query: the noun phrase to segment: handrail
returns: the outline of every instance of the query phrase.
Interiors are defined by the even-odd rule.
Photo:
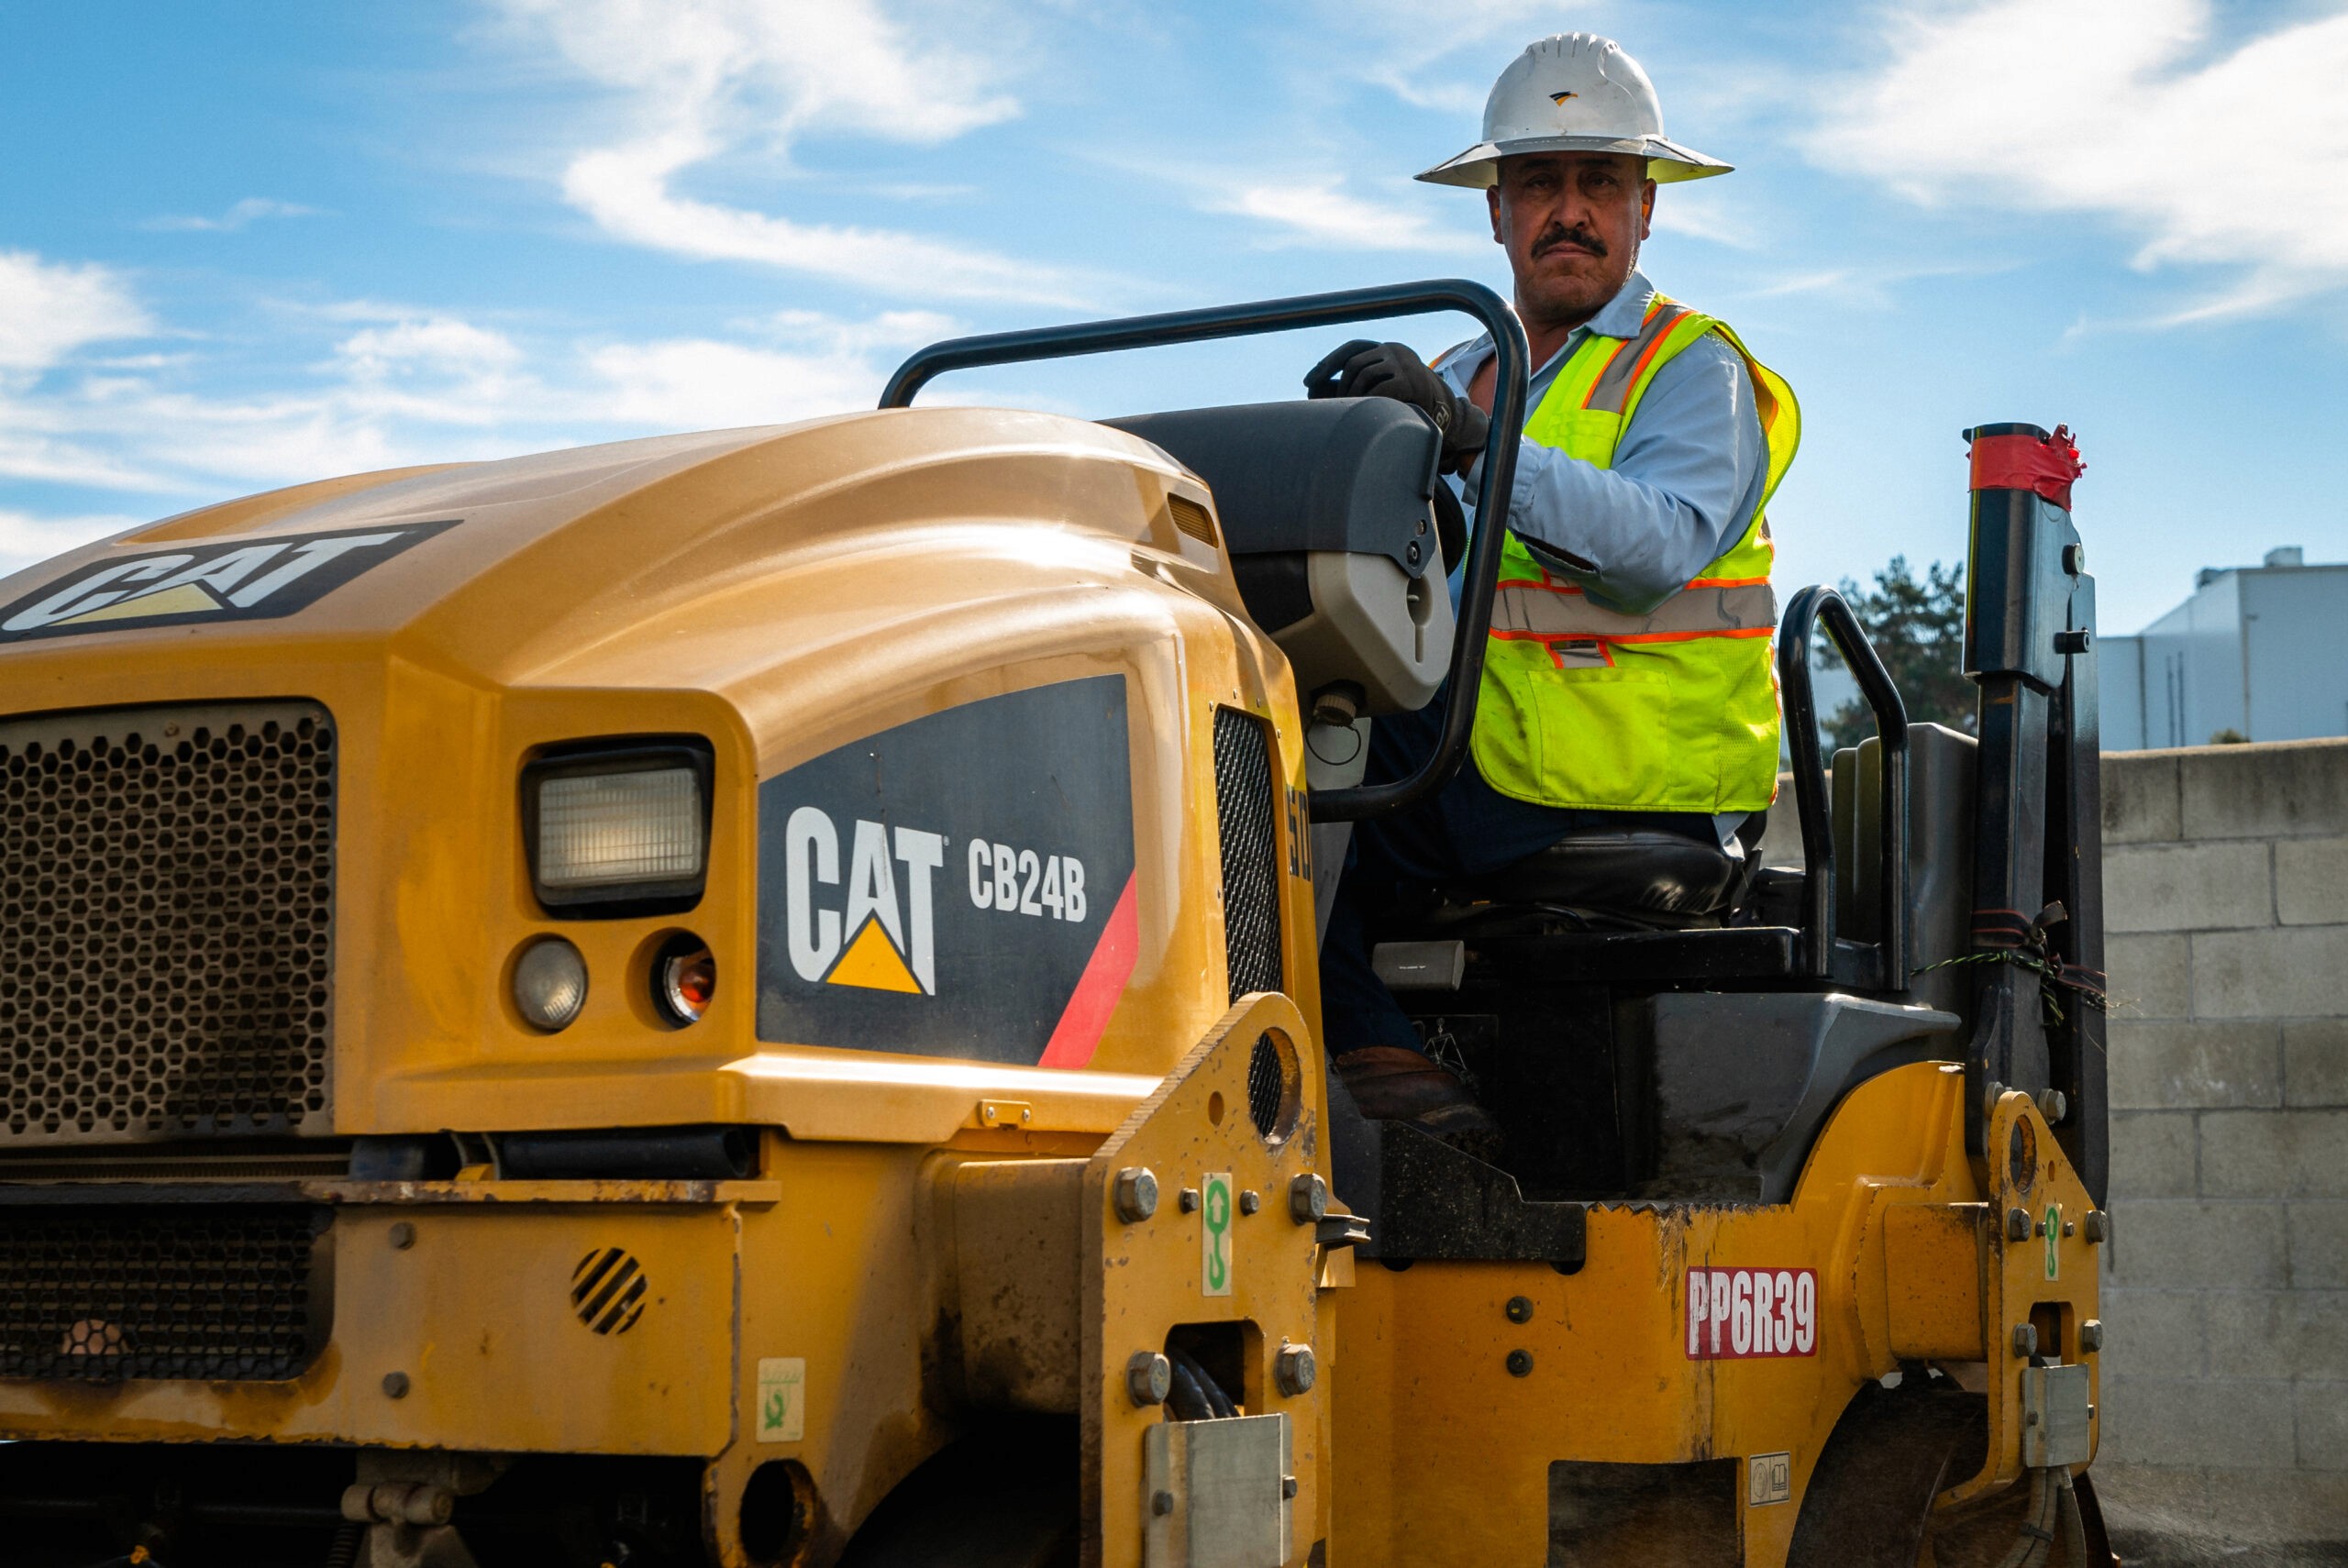
[[[1833,588],[1814,584],[1793,594],[1781,621],[1777,656],[1805,858],[1803,962],[1810,976],[1828,977],[1835,952],[1834,850],[1824,767],[1821,754],[1809,655],[1813,629],[1822,621],[1873,712],[1882,752],[1879,836],[1882,866],[1878,885],[1878,930],[1882,956],[1877,988],[1894,992],[1907,988],[1911,955],[1908,937],[1909,726],[1899,692],[1846,602]]]
[[[1525,408],[1529,352],[1522,328],[1499,295],[1473,282],[1455,278],[944,340],[915,351],[892,375],[878,406],[904,409],[931,379],[952,370],[1359,322],[1455,309],[1476,317],[1491,332],[1497,351],[1494,403],[1446,687],[1449,692],[1442,734],[1434,750],[1414,773],[1400,780],[1311,792],[1308,809],[1318,822],[1354,821],[1401,811],[1427,798],[1449,781],[1467,756],[1477,705]]]

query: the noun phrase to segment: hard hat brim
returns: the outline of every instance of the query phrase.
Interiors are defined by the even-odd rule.
[[[1477,189],[1490,188],[1497,182],[1499,162],[1502,158],[1544,152],[1573,151],[1615,153],[1644,157],[1647,161],[1647,176],[1660,182],[1675,182],[1728,173],[1734,167],[1660,137],[1617,138],[1566,135],[1481,143],[1415,176],[1418,181]]]

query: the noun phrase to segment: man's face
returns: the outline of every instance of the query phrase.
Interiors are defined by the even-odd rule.
[[[1505,248],[1513,271],[1516,299],[1530,326],[1577,325],[1589,318],[1619,292],[1635,263],[1639,246],[1647,235],[1656,183],[1645,178],[1644,160],[1629,154],[1560,152],[1513,156],[1501,160],[1498,182],[1488,193],[1494,239]]]

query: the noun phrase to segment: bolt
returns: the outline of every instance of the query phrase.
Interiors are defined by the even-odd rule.
[[[1282,1480],[1282,1496],[1284,1499],[1292,1499],[1297,1496],[1299,1489],[1298,1478],[1293,1475],[1283,1475]]]
[[[2063,1223],[2062,1233],[2066,1238],[2074,1236],[2077,1232],[2077,1227],[2075,1221],[2066,1219]]]
[[[1534,1360],[1530,1352],[1521,1349],[1510,1351],[1505,1361],[1506,1369],[1512,1375],[1520,1378],[1529,1375],[1533,1369]]]
[[[1151,1508],[1154,1515],[1162,1517],[1171,1514],[1176,1500],[1170,1491],[1160,1489],[1153,1492],[1151,1499]]]
[[[2099,1319],[2090,1319],[2083,1321],[2079,1326],[2077,1337],[2080,1349],[2084,1353],[2099,1351],[2103,1344],[2104,1333],[2103,1326]]]
[[[1261,1207],[1261,1194],[1252,1189],[1244,1189],[1240,1196],[1238,1206],[1241,1214],[1251,1216],[1258,1212]]]
[[[1300,1396],[1312,1389],[1317,1376],[1317,1365],[1312,1349],[1306,1345],[1284,1343],[1276,1359],[1276,1383],[1281,1393],[1291,1397]]]
[[[2041,1091],[2036,1098],[2037,1107],[2043,1118],[2051,1125],[2060,1125],[2067,1117],[2067,1099],[2062,1091],[2050,1088]]]
[[[2057,631],[2054,636],[2054,650],[2062,655],[2078,655],[2088,652],[2092,639],[2092,632],[2086,629]]]
[[[2086,551],[2083,544],[2071,544],[2064,547],[2062,552],[2062,568],[2067,575],[2077,576],[2082,574],[2086,569]]]
[[[2099,1209],[2088,1211],[2083,1221],[2083,1234],[2089,1243],[2100,1243],[2107,1240],[2109,1235],[2109,1220],[2105,1212]]]
[[[1178,1207],[1182,1213],[1190,1213],[1197,1211],[1201,1206],[1202,1198],[1200,1188],[1186,1187],[1180,1189],[1178,1197]]]
[[[1506,1317],[1512,1323],[1522,1324],[1529,1322],[1534,1314],[1534,1303],[1526,1297],[1517,1296],[1510,1298],[1505,1307]]]
[[[394,1399],[404,1398],[409,1391],[411,1385],[409,1376],[404,1372],[395,1371],[385,1375],[382,1381],[382,1392],[389,1397]]]
[[[1152,1218],[1157,1206],[1158,1187],[1154,1173],[1146,1166],[1126,1166],[1116,1172],[1114,1187],[1115,1208],[1119,1217],[1127,1223],[1137,1223]]]
[[[387,1237],[393,1250],[405,1251],[414,1245],[416,1233],[413,1223],[404,1220],[395,1222],[388,1229]]]
[[[2033,1220],[2027,1210],[2018,1208],[2009,1209],[2006,1218],[2007,1234],[2010,1241],[2020,1242],[2030,1240],[2033,1232]]]
[[[1994,1116],[1999,1101],[2006,1091],[2006,1085],[1995,1080],[1989,1080],[1985,1083],[1983,1091],[1984,1097],[1983,1116],[1985,1121]]]
[[[1127,1390],[1135,1405],[1145,1407],[1162,1404],[1168,1397],[1171,1385],[1171,1364],[1163,1353],[1144,1351],[1136,1353],[1129,1359],[1126,1374]]]
[[[1292,1218],[1298,1224],[1315,1224],[1327,1213],[1329,1195],[1326,1184],[1318,1175],[1307,1174],[1296,1176],[1290,1182],[1289,1191],[1290,1210]]]
[[[2032,1324],[2023,1323],[2015,1326],[2012,1332],[2012,1342],[2013,1353],[2016,1356],[2028,1357],[2035,1354],[2038,1348],[2036,1331]]]

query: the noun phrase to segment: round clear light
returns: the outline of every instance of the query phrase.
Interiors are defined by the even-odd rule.
[[[716,982],[714,955],[699,942],[687,938],[670,945],[656,966],[657,1002],[671,1021],[682,1026],[700,1021],[714,997]]]
[[[534,1026],[550,1032],[560,1031],[578,1018],[588,994],[588,974],[584,957],[571,942],[557,935],[537,939],[519,955],[513,971],[514,999],[520,1013]]]

